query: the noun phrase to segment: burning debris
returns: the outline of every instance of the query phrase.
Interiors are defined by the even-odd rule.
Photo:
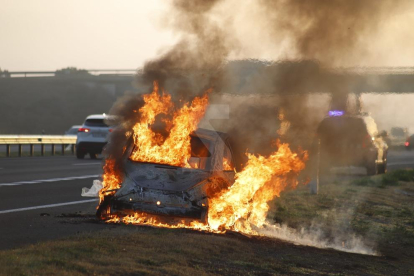
[[[197,129],[197,125],[204,115],[208,102],[208,96],[196,97],[191,104],[184,103],[181,108],[175,108],[168,93],[160,92],[155,81],[153,93],[142,96],[145,103],[139,110],[140,121],[133,126],[132,131],[125,134],[133,138],[131,143],[124,150],[124,158],[119,160],[108,158],[104,167],[103,188],[100,192],[100,204],[98,208],[98,214],[100,218],[109,222],[118,222],[144,224],[167,227],[183,227],[216,232],[230,230],[250,234],[257,234],[256,228],[263,227],[269,207],[267,203],[285,189],[296,186],[298,182],[296,178],[300,171],[304,169],[307,158],[306,151],[298,154],[292,152],[287,144],[278,143],[274,145],[277,149],[267,157],[259,155],[247,154],[248,162],[238,173],[233,169],[237,161],[233,155],[229,137],[225,134],[209,130]],[[159,114],[167,115],[163,119],[167,133],[166,137],[153,129],[156,119]],[[115,162],[125,163],[120,165]]]

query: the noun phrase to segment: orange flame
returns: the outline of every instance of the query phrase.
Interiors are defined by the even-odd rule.
[[[103,181],[102,182],[103,187],[100,191],[99,193],[100,203],[101,204],[105,196],[113,195],[114,194],[116,190],[120,188],[120,184],[122,181],[121,173],[120,171],[115,169],[115,161],[111,159],[106,159],[104,167]]]
[[[208,102],[208,90],[203,97],[196,97],[189,106],[188,103],[178,110],[174,112],[172,122],[166,121],[167,125],[172,126],[167,137],[163,142],[163,138],[155,133],[150,127],[155,121],[155,117],[160,114],[168,114],[175,107],[171,101],[171,96],[165,93],[160,96],[158,92],[158,84],[154,81],[154,88],[152,93],[144,96],[145,105],[139,110],[142,120],[133,127],[133,135],[135,147],[130,157],[131,160],[135,161],[157,163],[190,168],[188,161],[191,156],[190,134],[195,131],[199,122],[205,113]]]
[[[230,161],[225,157],[223,157],[223,170],[228,171],[232,171],[234,169],[231,163],[231,161]]]
[[[288,144],[280,144],[278,150],[267,157],[248,154],[248,162],[241,172],[236,173],[234,184],[226,191],[217,197],[209,199],[208,222],[209,226],[213,231],[225,229],[252,234],[256,233],[250,226],[260,227],[264,224],[269,207],[267,203],[280,193],[290,184],[295,187],[298,181],[291,177],[297,175],[305,166],[306,155],[302,158],[290,150]]]

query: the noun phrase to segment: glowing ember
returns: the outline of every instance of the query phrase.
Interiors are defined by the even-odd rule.
[[[199,122],[205,113],[208,102],[207,92],[203,97],[196,97],[190,105],[186,104],[177,111],[173,110],[174,106],[171,100],[171,96],[165,93],[160,96],[157,82],[154,82],[154,89],[152,93],[144,96],[145,105],[139,111],[141,115],[141,121],[133,127],[133,135],[135,147],[131,155],[130,159],[134,161],[157,163],[190,168],[188,161],[191,156],[190,134],[195,131]],[[163,137],[152,130],[150,126],[154,124],[156,116],[160,114],[167,114],[174,112],[172,121],[166,120],[164,121],[168,127],[171,127],[168,137],[163,140]]]

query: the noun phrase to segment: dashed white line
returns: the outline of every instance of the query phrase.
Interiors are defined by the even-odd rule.
[[[75,166],[92,165],[100,165],[103,163],[99,162],[95,162],[97,163],[81,163],[71,164]]]
[[[44,179],[40,180],[24,181],[15,182],[9,183],[0,183],[0,187],[3,186],[14,186],[30,184],[35,184],[51,182],[64,181],[81,179],[94,178],[101,176],[99,175],[86,175],[82,176],[66,177],[62,178]]]
[[[53,204],[36,206],[30,207],[20,208],[16,209],[12,209],[0,211],[0,214],[18,212],[32,210],[38,209],[49,208],[58,207],[62,206],[79,204],[93,202],[98,202],[98,199],[88,199],[90,200],[85,200],[69,202]]]

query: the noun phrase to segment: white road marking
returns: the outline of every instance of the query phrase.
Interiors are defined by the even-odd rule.
[[[101,176],[99,175],[85,175],[83,176],[66,177],[62,178],[44,179],[40,180],[24,181],[8,183],[0,183],[0,187],[3,186],[14,186],[30,184],[36,184],[48,182],[55,182],[60,181],[75,180],[80,179],[95,178]]]
[[[88,199],[90,200],[85,200],[69,202],[53,204],[37,206],[22,208],[6,210],[0,211],[0,214],[18,212],[32,210],[46,208],[60,207],[61,206],[72,205],[85,203],[94,202],[98,202],[98,199]]]
[[[100,165],[103,163],[99,162],[95,162],[97,163],[81,163],[71,164],[75,166],[92,165]]]
[[[410,162],[398,162],[392,163],[394,162],[390,163],[387,163],[387,165],[392,165],[390,166],[397,165],[414,165],[414,162],[412,161]]]

